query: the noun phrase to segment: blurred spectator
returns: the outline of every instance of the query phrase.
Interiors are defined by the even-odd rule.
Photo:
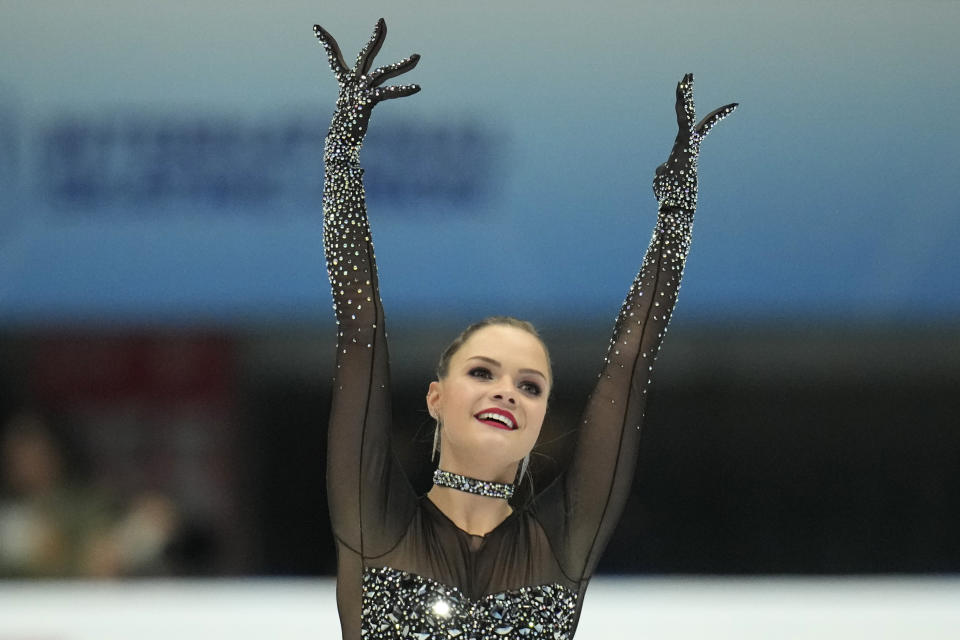
[[[156,493],[148,493],[136,497],[125,507],[119,505],[103,492],[79,481],[75,474],[69,474],[64,445],[41,415],[32,411],[22,411],[9,419],[0,432],[0,472],[2,479],[0,498],[0,577],[114,577],[165,572],[165,551],[179,529],[178,509],[168,497]]]

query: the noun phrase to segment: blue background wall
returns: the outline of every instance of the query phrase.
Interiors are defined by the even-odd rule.
[[[334,34],[351,60],[381,15],[391,28],[378,62],[388,63],[416,51],[424,56],[408,80],[424,86],[419,95],[377,106],[362,158],[390,329],[397,453],[417,486],[429,486],[431,429],[421,402],[438,352],[466,321],[497,312],[526,317],[543,328],[559,375],[532,470],[541,486],[563,468],[616,311],[646,249],[657,211],[649,183],[675,138],[674,87],[684,72],[695,72],[699,113],[734,100],[742,104],[702,145],[700,205],[681,299],[652,390],[633,494],[600,568],[604,572],[691,573],[960,572],[960,437],[955,379],[960,379],[960,208],[957,204],[960,2],[887,2],[451,2],[67,2],[0,2],[0,442],[24,408],[43,415],[87,481],[134,505],[141,490],[158,491],[175,502],[185,522],[164,571],[179,574],[330,574],[335,558],[324,503],[324,447],[335,335],[321,242],[322,146],[337,86],[310,28],[320,22]],[[0,478],[0,512],[12,488]]]
[[[320,148],[337,88],[310,27],[320,22],[336,36],[351,61],[381,14],[391,30],[378,62],[387,63],[415,51],[424,57],[409,79],[424,86],[420,95],[378,106],[364,158],[385,303],[394,322],[506,312],[539,320],[555,318],[558,307],[584,320],[612,318],[646,246],[657,208],[648,184],[674,137],[673,91],[682,73],[693,71],[700,114],[729,101],[740,101],[740,110],[714,131],[702,147],[700,207],[678,320],[779,322],[956,320],[960,315],[960,210],[957,201],[960,77],[956,68],[960,4],[953,2],[674,2],[497,2],[281,2],[249,6],[215,0],[172,6],[145,2],[3,3],[0,32],[0,322],[8,326],[84,321],[128,325],[310,321],[331,316],[320,241]]]

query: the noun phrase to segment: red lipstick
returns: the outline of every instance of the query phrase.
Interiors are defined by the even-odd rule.
[[[475,418],[479,421],[490,426],[507,430],[516,430],[518,426],[517,420],[513,414],[506,410],[498,408],[489,408],[475,414]]]

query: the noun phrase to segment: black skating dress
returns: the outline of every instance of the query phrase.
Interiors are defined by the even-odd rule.
[[[696,154],[703,134],[735,105],[714,112],[697,127],[682,124],[693,117],[692,78],[685,78],[678,90],[678,116],[682,130],[669,161],[659,169],[653,186],[660,203],[656,225],[641,267],[620,309],[604,364],[580,422],[575,451],[568,469],[485,536],[472,535],[456,527],[428,498],[416,494],[391,449],[390,379],[384,317],[365,202],[356,123],[336,115],[325,146],[324,245],[338,327],[338,343],[327,461],[328,500],[338,555],[337,600],[344,639],[572,639],[588,582],[620,516],[631,487],[652,366],[673,310],[689,246],[696,192]]]

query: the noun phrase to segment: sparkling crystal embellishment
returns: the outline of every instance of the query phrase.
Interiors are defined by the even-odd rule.
[[[512,484],[480,480],[439,469],[434,471],[433,480],[435,485],[451,488],[474,494],[490,497],[508,499],[512,497],[515,489]]]
[[[468,597],[458,589],[421,576],[387,567],[365,569],[363,576],[363,613],[361,636],[368,640],[390,640],[402,638],[414,638],[418,640],[448,640],[454,638],[464,640],[531,639],[570,640],[577,604],[577,593],[559,585],[542,585],[522,588],[488,595],[476,601]]]

